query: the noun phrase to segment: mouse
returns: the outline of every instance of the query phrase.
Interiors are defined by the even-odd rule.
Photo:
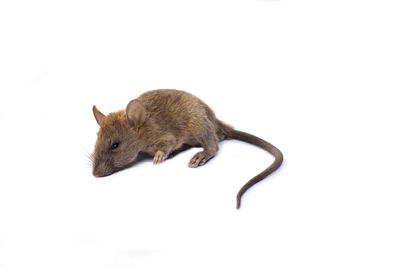
[[[92,167],[92,174],[96,177],[104,177],[131,166],[140,154],[146,154],[153,157],[153,164],[160,164],[176,151],[185,146],[190,147],[202,147],[202,151],[195,154],[188,163],[189,168],[196,168],[203,165],[216,155],[219,142],[232,139],[239,140],[260,147],[274,156],[274,161],[263,171],[251,179],[241,187],[237,194],[236,201],[236,209],[240,208],[242,195],[251,187],[265,178],[281,166],[283,159],[283,155],[280,150],[268,142],[252,134],[237,130],[217,118],[213,110],[199,98],[185,91],[172,89],[159,89],[146,92],[129,102],[125,109],[105,115],[94,105],[92,110],[96,121],[100,127],[97,136],[94,151],[91,155]]]

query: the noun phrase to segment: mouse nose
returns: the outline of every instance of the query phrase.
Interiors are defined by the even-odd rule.
[[[104,176],[98,168],[94,168],[92,173],[94,177],[99,178]]]
[[[93,169],[93,173],[92,171],[93,176],[96,176],[94,177],[99,178],[111,175],[113,172],[109,169],[105,169],[101,167],[96,167],[94,168]]]

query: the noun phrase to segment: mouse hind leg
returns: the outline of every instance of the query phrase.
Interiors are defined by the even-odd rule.
[[[192,168],[196,168],[196,167],[204,165],[207,161],[215,156],[218,150],[218,138],[216,133],[211,125],[211,122],[206,125],[211,127],[205,127],[204,130],[196,139],[200,146],[203,147],[203,151],[201,151],[195,154],[192,158],[189,163],[189,167]]]
[[[207,145],[203,146],[203,151],[201,151],[195,154],[192,158],[189,163],[189,167],[192,168],[196,168],[196,167],[204,165],[207,161],[215,156],[217,151],[218,151],[218,146],[216,142],[215,145],[216,146],[209,144],[205,144]]]

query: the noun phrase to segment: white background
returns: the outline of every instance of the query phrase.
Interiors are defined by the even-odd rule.
[[[342,0],[331,1],[313,0],[208,0],[80,1],[0,1],[0,267],[35,266],[130,267],[161,266],[400,266],[400,260],[399,99],[395,92],[400,90],[400,5],[398,1]],[[276,145],[285,155],[284,165],[268,179],[256,185],[244,196],[241,210],[235,210],[235,195],[245,182],[272,162],[272,157],[261,149],[236,141],[222,142],[217,156],[203,167],[191,170],[186,164],[198,149],[191,149],[158,166],[147,160],[107,178],[97,179],[93,177],[85,154],[93,149],[98,128],[91,111],[94,103],[104,114],[124,108],[129,101],[148,90],[158,88],[174,88],[188,91],[198,96],[211,106],[219,118],[239,129],[258,135]]]

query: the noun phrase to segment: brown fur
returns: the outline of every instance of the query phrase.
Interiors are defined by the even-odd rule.
[[[99,177],[109,175],[130,165],[141,151],[154,157],[154,163],[158,164],[165,160],[171,153],[180,149],[185,145],[203,147],[203,151],[196,153],[189,163],[189,167],[197,167],[203,165],[218,152],[218,142],[227,139],[236,139],[251,143],[265,149],[274,155],[276,159],[270,167],[244,185],[237,195],[237,208],[239,208],[241,197],[247,189],[271,173],[281,165],[283,157],[280,151],[265,141],[249,134],[237,131],[217,119],[213,111],[203,102],[198,98],[186,92],[175,90],[153,90],[145,93],[129,103],[126,109],[104,116],[94,105],[93,113],[100,126],[93,156],[93,175]]]

